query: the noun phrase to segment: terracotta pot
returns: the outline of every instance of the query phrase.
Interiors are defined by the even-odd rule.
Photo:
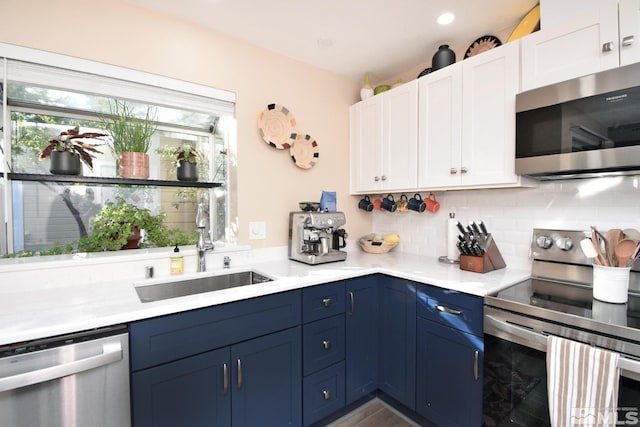
[[[82,170],[80,158],[77,154],[64,151],[55,151],[55,150],[50,153],[50,171],[52,174],[69,175],[80,175]]]
[[[119,173],[120,177],[124,178],[141,179],[147,179],[149,176],[149,157],[146,153],[132,152],[124,152],[120,154]]]
[[[194,182],[198,180],[198,173],[197,164],[184,161],[180,161],[177,168],[177,179],[181,181],[187,181]]]
[[[127,239],[127,243],[121,248],[123,249],[137,249],[139,244],[139,242],[141,235],[140,229],[138,227],[132,226],[131,228],[134,234]]]

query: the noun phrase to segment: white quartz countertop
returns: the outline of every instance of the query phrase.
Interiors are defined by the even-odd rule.
[[[483,274],[459,270],[459,265],[440,263],[436,257],[426,257],[397,252],[382,255],[351,251],[346,261],[314,265],[309,265],[289,260],[285,256],[261,262],[257,256],[249,263],[234,263],[231,269],[216,268],[204,273],[186,273],[182,275],[155,279],[126,279],[105,275],[103,280],[96,276],[88,277],[86,282],[69,284],[57,283],[47,286],[47,277],[37,272],[22,272],[20,276],[0,274],[0,345],[71,333],[204,307],[366,275],[379,273],[479,296],[490,295],[529,277],[530,271],[506,268]],[[250,268],[275,280],[270,282],[147,303],[140,302],[133,284],[151,285],[171,280],[184,280],[196,277],[244,271]],[[73,264],[65,266],[69,274],[73,274]],[[109,268],[118,269],[115,263]]]

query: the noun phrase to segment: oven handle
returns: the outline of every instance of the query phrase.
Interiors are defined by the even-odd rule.
[[[492,326],[495,329],[520,338],[525,341],[524,345],[546,352],[547,342],[547,336],[522,327],[499,320],[492,316],[487,314],[484,317],[485,324]],[[620,354],[618,361],[618,368],[628,371],[634,374],[640,374],[640,362],[624,357]]]

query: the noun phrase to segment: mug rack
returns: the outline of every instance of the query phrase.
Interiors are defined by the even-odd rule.
[[[506,264],[491,234],[487,234],[486,243],[482,256],[460,255],[460,269],[462,270],[480,273],[485,273],[496,270],[501,269],[506,267]]]

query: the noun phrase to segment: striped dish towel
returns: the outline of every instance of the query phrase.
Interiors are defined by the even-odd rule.
[[[547,374],[549,406],[551,425],[555,427],[580,426],[615,426],[617,419],[617,406],[619,383],[618,354],[608,351],[595,348],[591,346],[557,337],[549,336],[547,342]]]

